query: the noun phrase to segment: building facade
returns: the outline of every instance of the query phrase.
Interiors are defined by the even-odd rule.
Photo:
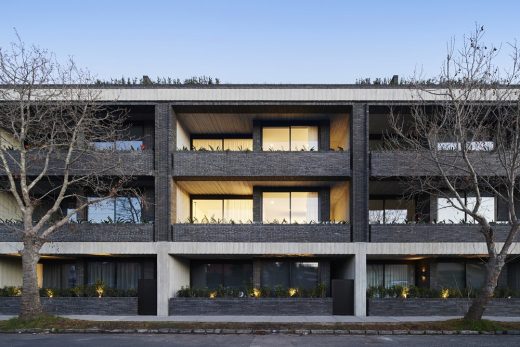
[[[198,311],[175,297],[207,294],[211,297],[224,290],[236,298],[263,295],[292,290],[313,297],[330,297],[332,280],[337,279],[354,279],[354,315],[367,316],[367,289],[400,287],[476,289],[482,284],[486,245],[476,226],[444,205],[442,200],[430,195],[406,200],[403,178],[421,175],[421,166],[410,153],[382,150],[383,135],[388,129],[388,106],[406,107],[414,101],[408,89],[396,86],[320,85],[219,85],[215,86],[108,86],[101,90],[101,99],[129,110],[130,138],[111,145],[120,148],[124,163],[136,178],[135,186],[143,194],[114,199],[91,207],[74,218],[85,223],[72,223],[56,233],[42,251],[43,256],[39,268],[40,287],[57,291],[103,283],[104,287],[126,296],[137,290],[139,278],[156,282],[157,315],[167,315],[182,311],[181,306]],[[0,232],[0,287],[21,285],[20,241],[6,229]],[[520,291],[520,264],[515,261],[520,251],[516,243],[498,286]],[[3,192],[0,198],[0,216],[3,220],[16,219],[17,213],[12,197]],[[491,195],[486,201],[490,219],[498,222],[507,218],[507,210]],[[498,242],[507,232],[507,226],[498,226]],[[308,314],[313,315],[319,308],[309,306]],[[62,210],[74,207],[73,201]]]

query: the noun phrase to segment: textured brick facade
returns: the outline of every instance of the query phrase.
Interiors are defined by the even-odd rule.
[[[57,297],[55,298],[41,298],[44,311],[51,314],[64,315],[70,314],[81,315],[137,315],[138,301],[138,297],[104,297],[100,298],[94,297]],[[0,297],[0,315],[15,315],[19,313],[20,307],[20,297]]]
[[[332,298],[230,298],[229,299],[223,298],[211,299],[207,298],[171,298],[169,302],[169,315],[205,315],[209,316],[216,315],[328,315],[332,314]]]
[[[386,299],[368,299],[368,315],[375,316],[463,316],[471,304],[471,299],[449,299],[412,298],[406,299],[392,298]],[[516,298],[510,299],[493,299],[488,305],[483,315],[494,316],[516,317],[520,315],[520,299]]]
[[[226,178],[230,179],[241,178],[275,178],[279,179],[300,178],[306,179],[317,178],[344,178],[350,176],[350,153],[329,151],[323,152],[228,152],[178,151],[173,154],[173,176],[178,179],[200,177],[207,177],[211,179]]]
[[[172,241],[177,242],[350,242],[350,225],[346,224],[322,224],[294,225],[250,224],[174,224],[172,227]]]
[[[485,242],[483,235],[479,231],[480,227],[477,225],[438,224],[392,224],[384,225],[375,224],[370,226],[370,242],[389,242],[393,243],[400,242]],[[511,228],[505,225],[494,225],[495,235],[495,240],[499,242],[504,242]],[[518,234],[516,240],[520,239]]]
[[[368,192],[369,176],[368,125],[368,118],[369,116],[368,105],[364,104],[354,104],[352,108],[351,123],[351,166],[352,170],[351,187],[351,208],[352,240],[355,242],[364,242],[368,241]]]
[[[430,152],[384,151],[371,151],[370,162],[370,176],[375,177],[426,176],[440,174],[434,162],[432,161]],[[474,152],[469,154],[470,160],[479,175],[490,175],[505,174],[497,154],[486,152]],[[453,166],[457,168],[465,167],[461,155],[455,152],[446,151],[445,155],[440,157],[439,162],[447,164],[444,168],[447,175],[465,175],[468,173],[461,170],[456,170]]]
[[[63,242],[152,242],[154,226],[152,223],[146,224],[108,224],[72,223],[66,225],[50,236],[50,241]],[[17,241],[21,241],[21,237],[19,233],[15,233],[12,228],[2,226],[0,229],[0,242]]]

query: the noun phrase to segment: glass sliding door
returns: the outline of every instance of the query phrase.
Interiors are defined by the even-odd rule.
[[[262,151],[309,151],[318,150],[318,126],[285,126],[283,127],[262,127]]]
[[[237,199],[197,198],[192,200],[192,218],[195,223],[250,223],[253,219],[253,204],[252,199]]]
[[[280,223],[284,222],[289,223],[302,223],[319,222],[319,203],[318,192],[263,192],[263,210],[263,223]]]
[[[262,130],[262,151],[290,151],[290,131],[289,127],[264,127]]]
[[[318,150],[318,127],[314,126],[291,126],[291,151],[305,151]]]

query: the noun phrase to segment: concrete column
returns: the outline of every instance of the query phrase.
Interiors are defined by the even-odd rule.
[[[367,315],[366,308],[366,291],[367,287],[366,268],[366,249],[361,246],[355,255],[351,256],[346,260],[342,275],[344,279],[354,279],[354,315],[363,317]]]
[[[169,299],[175,296],[177,292],[182,287],[190,286],[190,269],[189,260],[176,257],[170,255],[167,250],[167,244],[159,246],[157,256],[157,316],[169,316]]]
[[[174,140],[174,135],[173,124],[176,124],[171,105],[168,103],[159,103],[155,105],[155,216],[154,220],[155,234],[155,241],[168,241],[170,233],[170,198],[172,163],[171,157]]]
[[[368,125],[369,109],[367,104],[354,104],[352,108],[351,123],[351,172],[352,176],[351,181],[351,211],[350,216],[352,232],[352,242],[365,242],[369,241],[369,225],[368,212],[369,190],[368,188],[370,171],[369,168],[369,150],[368,143],[369,139],[368,130]]]

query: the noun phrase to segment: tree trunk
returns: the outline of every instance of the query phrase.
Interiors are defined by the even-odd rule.
[[[24,246],[23,250],[21,252],[22,258],[23,280],[21,301],[20,318],[25,319],[32,319],[42,314],[42,309],[39,292],[37,274],[37,266],[40,256],[39,252],[41,247],[41,242],[34,236],[26,235],[23,240]]]
[[[486,276],[484,285],[475,299],[473,299],[472,303],[464,317],[465,320],[481,320],[484,312],[488,303],[493,297],[498,281],[501,272],[505,262],[502,260],[494,257],[489,259],[486,265]]]

